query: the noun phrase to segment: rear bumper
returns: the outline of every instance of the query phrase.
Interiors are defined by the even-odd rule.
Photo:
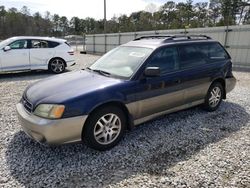
[[[82,130],[85,122],[87,118],[87,114],[86,116],[81,116],[70,118],[61,119],[55,120],[51,120],[39,117],[34,115],[27,112],[21,103],[18,103],[16,106],[17,110],[18,118],[20,122],[23,129],[28,136],[41,143],[44,143],[54,145],[64,144],[69,143],[81,141]]]
[[[226,78],[226,93],[228,93],[234,89],[236,84],[236,78],[234,77],[229,77],[231,78]]]

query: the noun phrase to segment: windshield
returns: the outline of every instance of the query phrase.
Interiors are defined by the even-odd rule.
[[[91,66],[90,67],[91,70],[99,71],[99,74],[101,70],[101,72],[110,76],[114,76],[119,77],[126,79],[130,78],[138,68],[141,64],[150,54],[153,50],[154,49],[149,48],[137,47],[121,46],[114,49],[103,56],[99,59]]]
[[[0,49],[4,48],[6,46],[13,41],[13,38],[10,38],[5,40],[1,42],[0,43]]]

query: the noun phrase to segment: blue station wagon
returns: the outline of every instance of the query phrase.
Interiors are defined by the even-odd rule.
[[[28,136],[41,143],[52,144],[63,144],[82,141],[92,148],[99,150],[110,149],[120,141],[126,129],[130,129],[137,125],[162,115],[199,105],[208,111],[215,111],[219,106],[222,100],[226,98],[226,94],[235,87],[236,81],[232,73],[232,64],[230,56],[219,42],[213,40],[209,37],[201,35],[165,36],[156,35],[138,38],[128,43],[115,48],[103,56],[92,65],[84,70],[57,75],[37,82],[28,86],[17,106],[18,116],[23,129]]]

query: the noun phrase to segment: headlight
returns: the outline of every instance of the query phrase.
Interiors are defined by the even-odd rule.
[[[64,105],[47,104],[41,104],[37,106],[34,112],[35,115],[46,118],[53,119],[57,119],[62,117],[65,107]]]

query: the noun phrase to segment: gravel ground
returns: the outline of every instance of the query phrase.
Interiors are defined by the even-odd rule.
[[[28,138],[22,131],[15,112],[15,105],[21,97],[23,91],[30,83],[52,75],[45,71],[41,72],[15,73],[0,75],[0,187],[250,187],[250,86],[250,73],[235,72],[238,82],[236,89],[228,95],[228,99],[222,103],[221,107],[216,112],[208,113],[197,107],[168,115],[142,125],[127,133],[119,145],[107,152],[100,152],[89,149],[83,144],[77,144],[54,147],[43,146]],[[78,55],[78,65],[71,70],[83,68],[95,60],[98,56],[84,55]]]

